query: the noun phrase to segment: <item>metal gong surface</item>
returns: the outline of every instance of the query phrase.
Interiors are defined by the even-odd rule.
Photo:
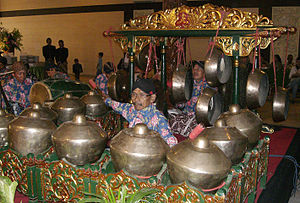
[[[229,79],[232,71],[232,61],[230,57],[225,55],[221,50],[215,47],[214,48],[211,57],[208,55],[204,65],[205,72],[205,76],[208,83],[210,87],[216,87],[226,83]],[[210,55],[210,50],[209,53]]]
[[[203,94],[199,95],[195,108],[196,119],[198,123],[202,123],[206,126],[213,125],[219,116],[223,111],[223,99],[221,95],[215,90],[211,88],[206,88],[203,92]]]
[[[255,69],[253,73],[251,72],[248,77],[246,89],[246,97],[247,107],[250,109],[254,109],[260,107],[262,107],[265,103],[268,95],[269,89],[269,82],[267,74],[260,70],[256,69]]]
[[[213,127],[209,127],[204,129],[199,135],[200,136],[204,136],[212,143],[219,147],[224,153],[232,162],[234,164],[239,163],[243,157],[245,152],[246,152],[248,141],[248,137],[236,128],[234,127],[226,126],[226,124],[224,120],[220,119],[215,122],[215,123]]]
[[[173,73],[172,78],[172,86],[170,89],[170,98],[172,103],[175,104],[185,102],[189,100],[191,98],[193,89],[193,83],[192,72],[186,67],[181,64],[180,63],[177,71],[176,69]]]
[[[279,87],[277,91],[277,95],[275,92],[273,99],[272,116],[272,117],[275,122],[278,122],[286,120],[288,115],[289,107],[289,101],[288,90],[284,88]]]
[[[108,110],[108,108],[105,104],[100,94],[96,94],[94,91],[90,91],[90,92],[82,97],[81,98],[80,100],[84,103],[85,103],[86,107],[86,115],[93,117],[101,116],[105,114]]]
[[[198,136],[196,139],[192,140],[188,139],[183,141],[171,148],[167,155],[167,165],[171,180],[172,184],[178,184],[186,181],[195,187],[200,188],[206,189],[218,186],[226,177],[229,170],[230,172],[231,162],[225,155],[215,144],[209,143],[208,139],[202,136]]]
[[[113,74],[108,80],[107,89],[108,87],[108,93],[110,97],[114,100],[121,102],[129,102],[129,92],[130,86],[129,75],[126,71],[122,70],[121,70],[116,73]]]

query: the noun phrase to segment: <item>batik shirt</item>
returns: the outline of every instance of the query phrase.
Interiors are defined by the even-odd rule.
[[[106,75],[104,74],[100,74],[96,77],[95,82],[97,86],[104,94],[108,95],[108,91],[107,87],[108,79]]]
[[[207,86],[208,88],[208,84],[205,79],[203,82],[203,80],[199,81],[194,80],[193,87],[192,95],[191,99],[184,104],[180,106],[179,107],[183,108],[184,106],[184,110],[183,111],[187,113],[194,112],[195,112],[195,107],[199,96],[203,91]]]
[[[23,109],[24,109],[30,106],[29,96],[30,90],[33,84],[32,80],[28,78],[25,79],[23,83],[21,83],[14,78],[12,78],[4,85],[3,89],[9,102],[18,104],[20,108],[17,108],[16,112],[15,114],[19,115]]]
[[[146,124],[149,129],[153,130],[158,132],[168,145],[172,147],[173,146],[177,144],[177,140],[171,133],[171,131],[167,120],[160,111],[157,110],[155,105],[150,105],[147,107],[139,111],[135,109],[133,104],[117,102],[109,98],[105,100],[105,103],[109,106],[114,110],[122,115],[129,123],[129,127],[134,127],[137,123],[142,123]]]

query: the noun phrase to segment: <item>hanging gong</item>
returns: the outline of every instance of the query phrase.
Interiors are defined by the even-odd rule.
[[[249,109],[254,109],[260,107],[262,107],[265,103],[268,95],[269,87],[269,82],[267,74],[261,70],[255,69],[254,72],[251,72],[248,77],[246,88],[246,102]]]
[[[109,77],[107,85],[108,91],[109,96],[114,100],[121,102],[129,102],[129,92],[130,86],[129,75],[126,71],[122,70],[120,70],[116,73],[115,73]]]
[[[205,71],[205,76],[208,84],[212,87],[217,87],[221,85],[226,83],[229,79],[231,74],[232,68],[232,61],[230,57],[225,55],[221,50],[216,47],[215,46],[212,52],[211,57],[209,57],[210,51],[209,51],[205,61],[204,67]]]
[[[289,107],[289,101],[288,90],[284,88],[280,87],[279,87],[276,94],[276,91],[273,98],[272,117],[275,122],[278,122],[286,120],[287,118]]]
[[[173,71],[172,76],[172,85],[170,89],[170,97],[171,101],[174,105],[178,103],[182,103],[187,101],[191,98],[193,89],[193,80],[192,73],[191,69],[189,69],[181,64],[179,64],[179,66],[177,70]]]
[[[201,94],[198,98],[195,109],[196,119],[198,123],[202,123],[206,126],[213,125],[219,116],[223,111],[223,101],[222,97],[217,91],[209,87],[204,89],[203,94]]]

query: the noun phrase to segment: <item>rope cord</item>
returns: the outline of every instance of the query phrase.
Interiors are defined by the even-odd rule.
[[[275,93],[276,95],[277,93],[277,89],[276,74],[275,60],[274,51],[274,44],[273,35],[274,34],[270,33],[271,37],[271,44],[272,58],[273,62],[274,76]]]
[[[113,69],[114,67],[114,72],[117,72],[117,69],[114,63],[114,56],[112,43],[112,39],[109,37],[108,37],[109,45],[112,59]],[[106,31],[105,31],[107,35],[109,35],[112,30],[112,27],[111,27]]]
[[[258,38],[258,28],[256,28],[255,41],[255,45],[253,51],[253,59],[252,70],[252,74],[254,72],[255,68],[255,56],[257,44]]]
[[[147,78],[148,74],[148,73],[151,69],[150,65],[152,53],[152,45],[153,47],[152,42],[150,42],[149,45],[148,55],[147,64],[145,72],[145,76],[143,77]]]
[[[286,72],[287,62],[288,48],[289,35],[289,31],[287,31],[287,35],[286,48],[285,63],[284,68],[283,79],[282,86],[284,89],[285,76]]]
[[[292,195],[295,195],[296,192],[298,187],[297,180],[299,179],[298,174],[298,168],[300,168],[300,166],[297,162],[297,161],[293,156],[287,155],[276,155],[270,154],[269,157],[275,157],[284,158],[289,160],[293,162],[295,169],[295,171],[293,179],[293,188]]]
[[[186,64],[184,50],[184,40],[181,41],[181,39],[178,39],[175,43],[175,44],[177,48],[177,69],[178,69],[180,62],[181,64],[182,58],[183,57],[184,66]]]
[[[258,52],[259,62],[259,70],[261,70],[261,48],[259,44],[258,49],[259,54]]]

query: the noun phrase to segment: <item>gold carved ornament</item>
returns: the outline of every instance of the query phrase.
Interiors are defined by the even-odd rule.
[[[222,22],[220,28],[223,29],[245,29],[254,28],[258,25],[262,26],[273,25],[272,21],[266,17],[257,14],[239,10],[240,9],[229,8],[221,6],[221,7],[210,4],[205,4],[198,7],[189,7],[184,5],[180,7],[156,12],[147,16],[144,16],[133,19],[126,23],[122,25],[122,30],[164,30],[201,29],[217,29],[219,26],[221,18]],[[222,19],[222,13],[226,13],[226,17]]]

